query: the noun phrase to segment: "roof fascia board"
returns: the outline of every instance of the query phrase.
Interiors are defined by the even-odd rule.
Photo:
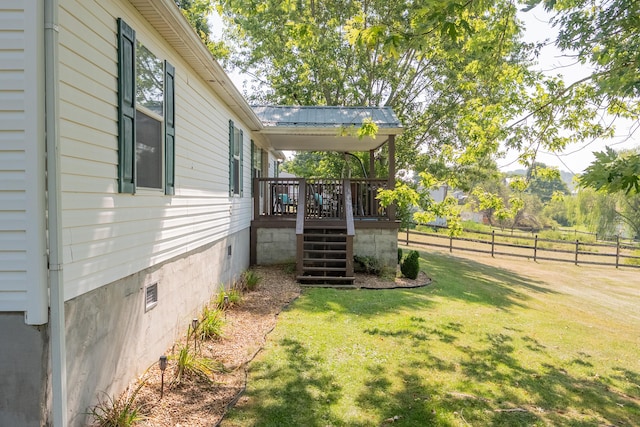
[[[131,4],[139,10],[143,17],[151,21],[158,18],[167,23],[166,27],[155,29],[166,38],[171,46],[178,52],[186,50],[196,58],[198,62],[191,64],[196,72],[206,81],[231,109],[249,125],[253,131],[261,130],[263,126],[261,121],[235,86],[220,64],[216,61],[183,15],[173,0],[129,0]],[[180,43],[172,40],[180,40]]]

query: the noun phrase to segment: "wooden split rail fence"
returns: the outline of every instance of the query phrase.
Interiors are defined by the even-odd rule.
[[[542,260],[566,262],[571,262],[575,264],[588,264],[621,267],[640,268],[640,250],[638,246],[622,244],[619,240],[614,244],[594,243],[589,242],[543,239],[536,235],[532,237],[522,236],[515,238],[511,235],[492,232],[471,231],[470,233],[488,237],[484,238],[452,237],[448,235],[410,230],[408,227],[405,231],[401,231],[399,237],[399,243],[404,243],[408,246],[426,246],[447,249],[451,252],[456,251],[467,251],[490,254],[493,258],[497,255],[527,258],[535,261]],[[522,244],[522,241],[530,241],[530,244]]]

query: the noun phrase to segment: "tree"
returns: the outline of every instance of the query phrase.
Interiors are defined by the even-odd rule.
[[[598,101],[607,112],[615,117],[624,117],[638,122],[640,118],[640,40],[637,33],[640,26],[640,3],[636,0],[604,0],[600,1],[586,0],[560,1],[556,0],[530,0],[529,9],[543,2],[545,9],[555,14],[552,23],[560,30],[555,44],[575,57],[577,61],[591,65],[594,70],[592,74],[583,80],[584,86],[590,89],[593,99]],[[640,192],[639,176],[640,172],[640,153],[634,153],[619,159],[609,148],[606,152],[598,154],[582,180],[583,184],[614,192],[620,190],[636,193]]]
[[[640,194],[640,154],[632,152],[618,153],[608,147],[605,152],[594,153],[596,157],[596,161],[589,166],[579,180],[580,185],[584,187],[590,187],[611,193],[623,192],[630,195],[635,194]]]
[[[555,194],[552,198],[543,208],[542,214],[549,220],[553,221],[552,225],[556,224],[561,226],[568,227],[574,225],[574,202],[573,197],[568,197]]]
[[[640,154],[638,150],[617,152],[608,147],[606,152],[595,153],[596,161],[589,166],[580,178],[579,182],[582,187],[592,188],[601,193],[605,194],[615,201],[614,209],[618,219],[630,228],[634,236],[640,235]]]
[[[397,140],[396,158],[398,169],[424,172],[453,187],[471,188],[481,174],[478,164],[492,164],[500,149],[500,143],[521,153],[520,159],[527,166],[533,165],[538,150],[556,151],[573,142],[612,134],[612,129],[599,123],[599,109],[606,99],[594,86],[581,82],[566,87],[560,77],[548,77],[529,68],[541,46],[521,42],[522,27],[516,18],[516,5],[508,0],[465,2],[450,0],[429,3],[406,0],[329,0],[321,2],[314,0],[219,0],[218,4],[237,47],[231,61],[242,70],[251,72],[258,79],[251,99],[256,102],[307,105],[383,105],[392,106],[407,128]]]
[[[365,177],[362,169],[362,165],[365,159],[360,158],[357,154],[348,154],[333,152],[329,153],[325,152],[317,152],[299,152],[293,159],[285,161],[282,166],[282,170],[300,177],[311,178],[323,177],[324,178],[339,178],[348,176],[359,177]],[[353,156],[359,157],[357,160]]]
[[[550,168],[543,164],[538,162],[537,162],[528,170],[528,185],[525,191],[526,192],[537,196],[543,204],[550,202],[553,197],[559,194],[568,195],[569,191],[567,186],[560,176],[560,171],[556,168]]]
[[[218,59],[224,59],[228,58],[230,51],[223,42],[216,42],[211,39],[211,30],[209,25],[208,18],[213,11],[213,3],[209,0],[174,0],[187,20],[215,58]]]
[[[576,204],[576,222],[579,224],[584,224],[588,230],[596,233],[602,237],[611,237],[618,233],[617,223],[618,224],[616,209],[617,204],[614,196],[608,194],[597,192],[592,189],[583,189],[578,192]]]
[[[433,173],[442,179],[457,175],[450,168],[430,169],[428,165],[440,163],[459,167],[464,170],[481,158],[492,158],[508,122],[518,115],[527,103],[527,86],[534,77],[527,69],[527,59],[536,47],[518,41],[520,30],[515,19],[516,9],[511,2],[500,0],[491,3],[475,2],[465,9],[454,2],[426,5],[404,0],[338,1],[268,1],[262,2],[221,0],[221,5],[235,40],[240,47],[234,58],[236,64],[244,70],[249,70],[262,81],[254,100],[260,102],[308,105],[391,105],[407,128],[397,142],[398,167]]]

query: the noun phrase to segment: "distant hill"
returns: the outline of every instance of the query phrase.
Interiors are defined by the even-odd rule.
[[[561,179],[565,182],[569,190],[569,191],[573,193],[577,186],[574,180],[574,175],[571,173],[566,171],[560,170]],[[506,171],[505,173],[509,175],[514,175],[525,176],[527,171],[524,169],[515,169],[517,170]]]

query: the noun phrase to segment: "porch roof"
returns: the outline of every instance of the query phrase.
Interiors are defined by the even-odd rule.
[[[402,133],[402,125],[390,107],[351,107],[329,106],[252,106],[253,110],[261,121],[263,126],[259,132],[268,139],[272,147],[279,150],[318,151],[367,151],[378,148],[386,142],[389,136]],[[369,137],[359,138],[353,134],[363,123],[364,119],[371,119],[378,127],[378,133],[375,138]]]

